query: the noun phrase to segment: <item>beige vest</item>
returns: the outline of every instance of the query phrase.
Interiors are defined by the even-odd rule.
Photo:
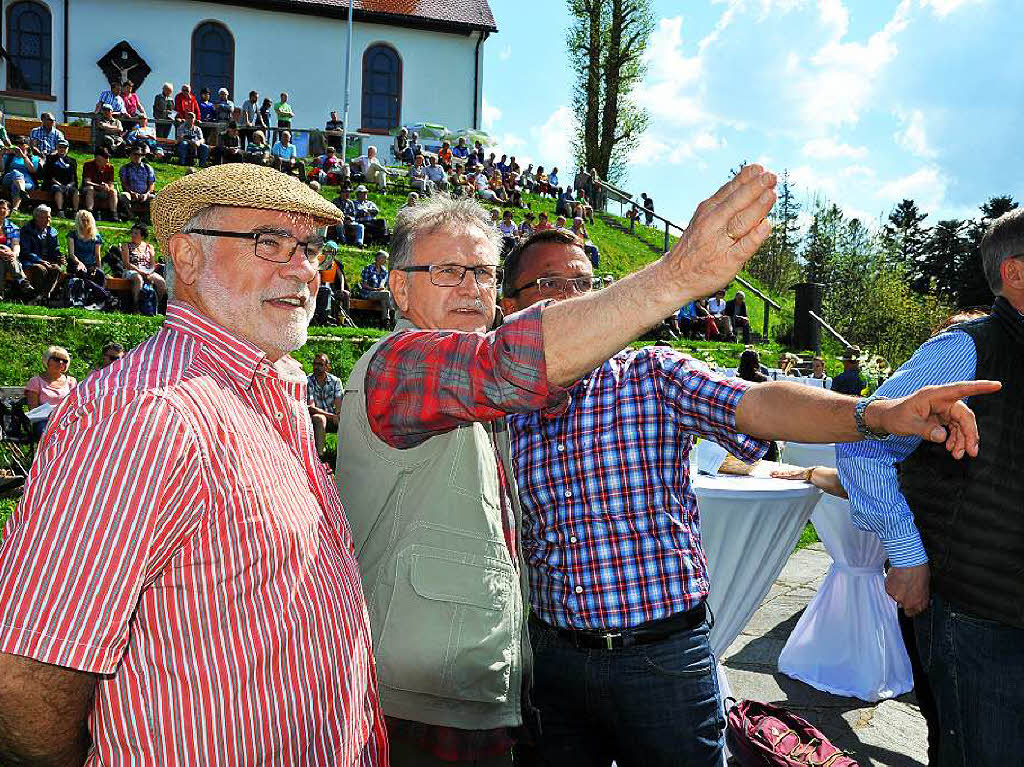
[[[378,342],[357,362],[346,385],[340,420],[337,483],[351,526],[369,612],[383,708],[387,715],[424,723],[476,730],[521,724],[522,678],[533,663],[526,626],[528,579],[513,566],[503,535],[496,461],[490,438],[495,437],[510,482],[518,548],[522,516],[511,472],[509,437],[503,419],[489,424],[472,423],[431,438],[413,448],[401,450],[390,447],[373,434],[368,423],[364,385],[368,363],[382,342]],[[403,319],[395,330],[414,327]]]

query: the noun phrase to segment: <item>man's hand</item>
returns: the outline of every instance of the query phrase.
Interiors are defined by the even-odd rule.
[[[756,164],[745,167],[711,197],[700,204],[683,234],[671,251],[661,259],[667,276],[666,284],[686,299],[712,294],[731,281],[770,233],[771,224],[765,220],[775,201],[776,176]]]
[[[978,454],[979,435],[974,413],[961,400],[966,397],[996,392],[1002,387],[1000,381],[977,381],[925,387],[906,397],[892,400],[876,400],[865,410],[865,421],[870,430],[899,435],[910,435],[934,442],[944,442],[948,451],[958,460],[966,454],[974,458]]]
[[[929,602],[930,584],[930,569],[928,563],[906,568],[894,567],[890,568],[885,579],[885,588],[890,597],[900,605],[908,616],[914,616],[927,608]]]

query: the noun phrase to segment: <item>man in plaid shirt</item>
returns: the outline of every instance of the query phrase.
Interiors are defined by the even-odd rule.
[[[682,354],[662,347],[623,350],[571,386],[566,407],[509,417],[514,463],[523,515],[522,550],[530,581],[531,635],[535,658],[534,702],[540,710],[543,736],[528,760],[548,764],[672,766],[721,765],[724,718],[720,707],[715,661],[707,640],[712,620],[705,607],[709,584],[688,460],[693,435],[714,440],[748,463],[764,455],[770,438],[812,442],[860,440],[854,411],[859,400],[785,382],[755,385],[710,374]],[[577,301],[597,284],[582,241],[569,231],[551,230],[531,235],[505,261],[503,309],[513,317],[544,299]],[[931,433],[937,423],[963,418],[969,432],[974,418],[958,399],[970,392],[955,386],[869,406],[864,416],[873,432],[914,433],[941,442],[947,432]],[[966,445],[955,439],[950,448],[958,451]]]

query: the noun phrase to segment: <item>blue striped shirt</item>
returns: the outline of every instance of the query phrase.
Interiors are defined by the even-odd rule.
[[[851,516],[857,527],[877,534],[883,543],[893,567],[909,567],[926,563],[928,559],[911,511],[900,489],[896,464],[909,456],[921,443],[920,437],[891,437],[883,442],[867,441],[836,445],[837,466],[842,484],[850,496]],[[878,390],[878,394],[888,397],[902,397],[913,393],[925,386],[975,379],[977,358],[973,340],[963,331],[950,331],[929,340],[887,381]]]

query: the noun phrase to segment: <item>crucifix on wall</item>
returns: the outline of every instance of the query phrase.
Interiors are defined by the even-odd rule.
[[[130,80],[137,91],[145,80],[152,70],[145,61],[132,47],[127,41],[122,40],[96,62],[109,82],[115,82],[123,83]]]

